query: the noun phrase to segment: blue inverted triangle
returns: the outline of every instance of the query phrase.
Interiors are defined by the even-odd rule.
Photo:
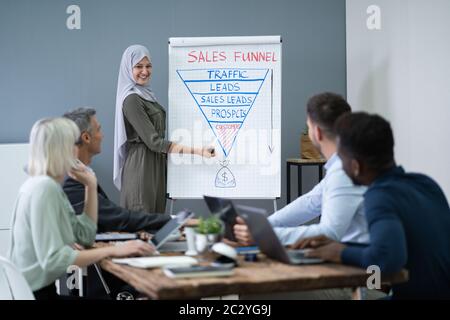
[[[209,69],[193,69],[177,70],[177,73],[196,103],[218,141],[225,156],[228,157],[235,142],[237,136],[253,106],[270,69],[234,68],[211,68]]]

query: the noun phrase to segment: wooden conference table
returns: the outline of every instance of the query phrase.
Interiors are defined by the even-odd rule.
[[[366,281],[370,275],[363,269],[337,264],[326,263],[324,264],[296,266],[283,264],[269,259],[260,254],[257,262],[247,262],[240,256],[239,266],[235,270],[235,275],[228,277],[213,277],[182,279],[172,279],[164,275],[162,269],[142,269],[113,263],[110,259],[103,260],[100,264],[102,268],[118,277],[152,299],[194,299],[235,294],[256,294],[334,288],[349,288],[366,287]],[[408,278],[408,274],[406,270],[382,279],[382,283],[391,284],[405,282]]]

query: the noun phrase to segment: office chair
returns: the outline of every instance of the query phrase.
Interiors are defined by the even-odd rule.
[[[20,271],[7,259],[1,256],[0,257],[0,300],[35,300],[34,296],[28,284]]]

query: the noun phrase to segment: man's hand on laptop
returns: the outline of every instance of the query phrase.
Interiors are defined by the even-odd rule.
[[[184,227],[197,227],[199,223],[199,219],[197,218],[192,218],[188,219],[184,224]]]
[[[293,249],[297,249],[316,248],[325,245],[334,241],[325,236],[321,235],[317,236],[308,238],[303,238],[295,242],[292,246]]]
[[[248,227],[243,219],[239,217],[236,218],[236,223],[233,228],[234,234],[239,244],[244,246],[248,246],[253,245],[254,241],[249,231]]]
[[[139,238],[139,239],[147,242],[148,241],[153,237],[153,235],[145,231],[140,231],[138,232]]]
[[[181,226],[179,230],[184,234],[185,230],[185,228],[195,228],[197,227],[199,223],[199,219],[195,218],[191,218],[187,220],[186,221],[182,226]]]
[[[325,236],[317,236],[315,237],[307,238],[299,240],[290,247],[293,249],[306,249],[311,248],[305,253],[305,257],[314,258],[320,258],[326,261],[329,261],[337,263],[341,263],[341,252],[347,247],[343,244],[330,239]]]

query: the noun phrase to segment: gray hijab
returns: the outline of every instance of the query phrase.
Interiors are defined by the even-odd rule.
[[[135,93],[142,97],[144,99],[154,102],[156,101],[155,95],[150,88],[149,83],[145,86],[139,85],[134,80],[132,71],[133,67],[145,57],[147,57],[151,63],[151,57],[147,48],[141,45],[132,45],[125,50],[122,56],[119,73],[118,80],[116,99],[115,124],[114,145],[114,161],[113,180],[115,185],[119,190],[121,189],[122,171],[127,156],[126,151],[126,143],[127,139],[122,109],[124,101],[128,95]]]

